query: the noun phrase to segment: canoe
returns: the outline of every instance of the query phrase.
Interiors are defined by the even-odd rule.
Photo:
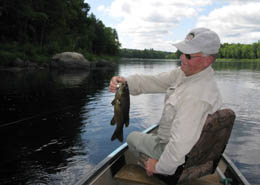
[[[147,176],[145,170],[141,166],[137,165],[137,158],[129,151],[126,142],[110,154],[103,160],[93,169],[79,180],[75,185],[135,185],[146,184],[155,185],[166,184],[159,179],[153,176]],[[242,174],[239,170],[229,158],[223,153],[216,169],[214,173],[199,178],[183,184],[187,185],[232,185],[250,185],[246,178]],[[157,124],[143,131],[146,133],[154,132],[158,128]]]

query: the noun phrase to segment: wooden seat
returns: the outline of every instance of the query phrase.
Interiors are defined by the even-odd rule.
[[[138,184],[155,185],[164,185],[165,183],[153,176],[148,176],[146,175],[146,171],[140,165],[134,164],[130,164],[126,165],[122,168],[119,171],[115,176],[116,179],[119,180],[125,184]],[[120,185],[123,184],[123,183],[120,183]]]
[[[183,165],[179,166],[174,175],[169,176],[163,175],[154,175],[158,177],[158,180],[154,176],[149,178],[146,174],[145,170],[137,165],[127,165],[123,167],[115,177],[122,180],[127,180],[138,183],[143,184],[148,184],[152,185],[157,184],[169,184],[174,185],[178,183],[184,183],[188,181],[193,180],[206,175],[214,173],[221,157],[221,156],[225,149],[231,134],[235,118],[235,113],[230,109],[222,109],[224,110],[219,110],[213,114],[208,116],[204,126],[200,137],[198,141],[191,150],[186,156],[185,162]]]

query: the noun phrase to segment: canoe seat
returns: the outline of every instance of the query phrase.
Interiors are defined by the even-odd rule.
[[[178,183],[184,183],[215,172],[222,154],[224,151],[228,142],[233,126],[235,118],[235,113],[230,109],[223,109],[217,111],[213,114],[208,116],[202,131],[200,138],[191,150],[186,156],[185,163],[177,168],[175,174],[170,176],[164,175],[155,175],[150,177],[146,175],[145,170],[137,165],[127,165],[122,168],[116,176],[116,178],[127,179],[132,179],[132,181],[138,182],[142,184],[148,184],[152,185],[157,184],[163,184],[162,181],[166,184],[174,185]],[[139,180],[142,179],[143,181]]]
[[[155,185],[164,185],[166,184],[154,176],[147,176],[146,172],[142,166],[135,164],[128,164],[124,166],[116,173],[115,178],[116,179],[120,181],[119,185],[126,184],[138,184]]]
[[[213,114],[208,116],[199,139],[188,154],[186,156],[185,163],[177,168],[175,174],[171,176],[159,175],[159,178],[163,179],[166,184],[173,184],[182,183],[193,180],[206,175],[214,173],[218,164],[220,160],[221,156],[225,149],[231,134],[235,118],[235,113],[230,109],[223,109],[217,111]]]

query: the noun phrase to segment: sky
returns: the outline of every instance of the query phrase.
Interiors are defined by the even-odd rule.
[[[172,44],[183,40],[191,29],[199,27],[206,27],[216,32],[219,36],[222,43],[236,43],[251,44],[260,40],[260,0],[84,0],[91,6],[90,13],[94,14],[96,18],[102,21],[106,27],[111,27],[116,29],[122,48],[137,49],[151,49],[165,51],[175,52],[176,48]]]

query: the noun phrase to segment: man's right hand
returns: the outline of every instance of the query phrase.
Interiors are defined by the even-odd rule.
[[[116,92],[116,91],[118,87],[117,88],[118,83],[125,83],[126,79],[124,77],[118,76],[114,76],[110,81],[109,89],[111,93],[112,91],[113,93]]]

